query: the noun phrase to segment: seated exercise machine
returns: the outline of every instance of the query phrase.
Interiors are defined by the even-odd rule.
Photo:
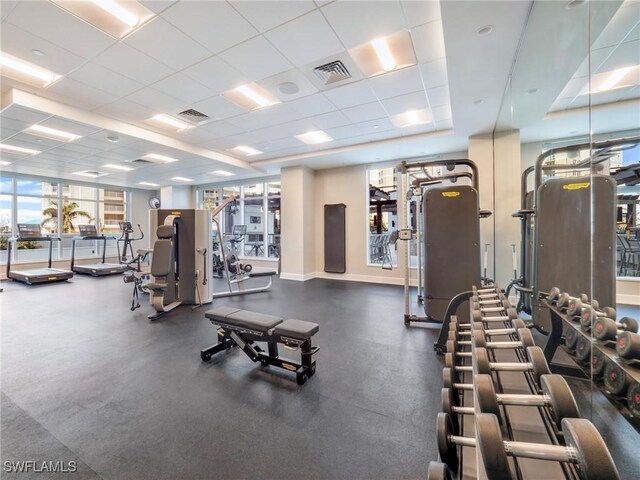
[[[246,225],[235,225],[232,232],[232,236],[228,248],[224,246],[224,242],[221,242],[219,255],[217,255],[218,269],[222,271],[226,279],[228,291],[217,292],[213,293],[212,298],[218,298],[248,294],[264,292],[271,288],[273,281],[273,276],[278,274],[277,270],[265,269],[255,269],[249,264],[241,264],[238,260],[237,251],[237,247],[246,233]],[[236,202],[236,198],[233,196],[226,199],[218,206],[211,211],[212,220],[216,227],[217,232],[221,232],[219,217],[226,207],[232,203]],[[263,277],[268,277],[268,284],[249,288],[245,288],[245,282],[249,280]]]
[[[208,362],[215,353],[237,346],[254,362],[259,362],[263,367],[270,365],[288,370],[296,373],[296,382],[301,385],[305,383],[309,377],[314,375],[316,368],[316,362],[312,357],[319,351],[319,347],[312,347],[311,337],[318,332],[319,327],[316,323],[293,319],[284,320],[275,316],[242,310],[236,308],[223,306],[207,311],[205,315],[218,329],[218,343],[200,351],[202,361]],[[287,349],[300,349],[301,359],[300,363],[278,356],[278,344],[282,344]],[[267,342],[267,353],[253,342]]]
[[[181,305],[194,305],[194,309],[203,304],[211,302],[211,285],[208,280],[207,266],[211,264],[211,252],[209,247],[211,227],[211,219],[209,210],[199,209],[150,209],[150,221],[151,231],[156,233],[157,239],[154,243],[150,273],[153,280],[144,286],[151,292],[150,300],[156,312],[147,318],[155,319]]]
[[[61,241],[60,237],[43,235],[39,224],[18,224],[18,236],[10,238],[8,242],[6,273],[8,278],[29,284],[29,285],[57,281],[63,281],[72,278],[74,274],[72,271],[62,269],[52,268],[52,249],[53,241]],[[48,265],[46,268],[36,268],[15,270],[11,270],[12,245],[19,241],[42,242],[49,242]]]
[[[116,238],[98,234],[97,230],[95,225],[78,225],[80,234],[72,239],[72,253],[71,257],[70,268],[73,272],[91,275],[95,277],[107,275],[124,273],[127,269],[127,266],[120,263],[106,263],[106,248],[108,239],[114,239]],[[91,241],[96,240],[102,241],[103,246],[102,253],[102,258],[100,263],[86,264],[75,264],[76,241]]]

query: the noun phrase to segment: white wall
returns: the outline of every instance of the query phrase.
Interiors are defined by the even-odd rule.
[[[161,208],[195,208],[195,190],[190,186],[169,186],[167,187],[162,187],[160,191]]]

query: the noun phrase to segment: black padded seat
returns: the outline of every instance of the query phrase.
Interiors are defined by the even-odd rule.
[[[255,268],[248,274],[250,278],[254,278],[265,277],[273,276],[278,274],[278,272],[274,270],[264,269]]]
[[[227,325],[239,327],[266,333],[277,325],[283,322],[282,318],[270,315],[254,312],[236,309],[228,307],[218,307],[205,313],[206,317],[212,320],[216,320]]]
[[[288,319],[276,326],[274,334],[297,339],[306,340],[319,331],[319,325],[316,323],[294,319]]]

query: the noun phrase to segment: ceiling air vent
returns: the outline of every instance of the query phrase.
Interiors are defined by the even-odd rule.
[[[141,164],[147,164],[162,163],[164,162],[139,158],[139,159],[132,160],[130,163]]]
[[[188,122],[193,125],[199,126],[207,123],[213,120],[207,115],[193,109],[188,109],[177,114],[178,117]]]
[[[351,78],[351,74],[341,60],[337,60],[314,68],[314,73],[325,85],[329,85],[338,82]]]

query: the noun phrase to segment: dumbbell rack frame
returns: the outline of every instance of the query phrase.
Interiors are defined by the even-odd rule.
[[[579,378],[591,378],[591,371],[580,364],[573,354],[564,346],[562,334],[564,329],[564,325],[577,331],[579,335],[587,339],[593,349],[598,349],[609,361],[617,364],[633,382],[640,383],[640,369],[631,365],[629,360],[619,357],[615,349],[610,346],[605,342],[593,338],[589,332],[583,330],[579,324],[546,300],[541,300],[542,305],[550,309],[551,317],[551,331],[548,338],[548,343],[544,350],[545,356],[553,373],[558,373]],[[636,430],[640,433],[640,420],[632,415],[626,406],[625,400],[608,392],[601,382],[594,379],[594,383],[604,395],[629,422]],[[550,362],[560,344],[578,367],[560,365]]]

